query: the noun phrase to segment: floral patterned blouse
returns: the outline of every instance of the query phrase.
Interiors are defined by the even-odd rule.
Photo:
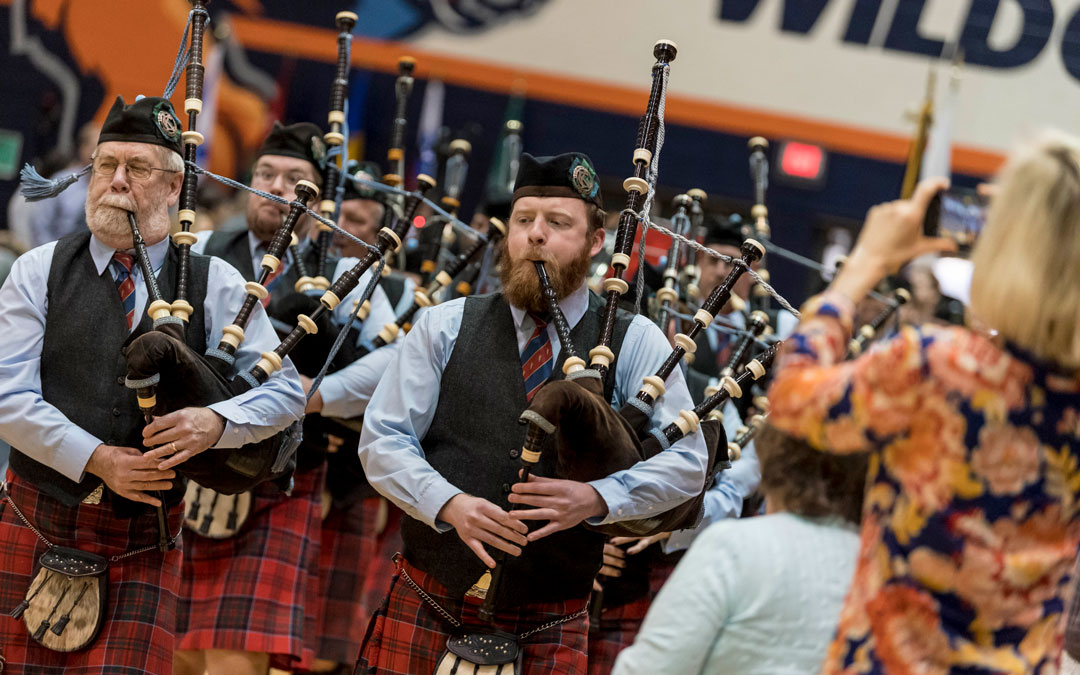
[[[798,329],[787,343],[770,393],[772,425],[832,452],[871,451],[858,564],[824,667],[824,673],[918,673],[923,674],[1056,673],[1063,642],[1064,619],[1080,532],[1080,376],[1040,361],[1012,346],[998,347],[986,338],[957,327],[907,328],[854,361],[843,361],[852,330],[853,304],[844,295],[828,292],[809,301]]]

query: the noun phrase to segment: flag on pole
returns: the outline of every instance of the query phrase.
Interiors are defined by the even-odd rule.
[[[436,177],[438,169],[438,161],[436,149],[442,124],[445,90],[443,82],[437,79],[431,79],[426,83],[421,110],[417,137],[418,141],[418,158],[417,173],[422,173]]]
[[[944,95],[939,97],[940,104],[937,108],[928,139],[920,174],[920,180],[938,177],[951,178],[951,158],[953,121],[961,78],[961,57],[958,51],[950,69],[950,75],[946,83]]]

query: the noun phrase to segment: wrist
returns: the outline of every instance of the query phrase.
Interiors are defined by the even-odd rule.
[[[310,413],[320,413],[322,410],[324,405],[321,391],[316,391],[308,401],[305,412]]]
[[[842,267],[830,285],[830,290],[842,293],[855,303],[861,301],[878,282],[887,275],[887,266],[881,257],[863,253],[857,250]]]
[[[436,522],[441,521],[450,525],[456,529],[456,520],[457,508],[462,502],[461,498],[466,497],[465,493],[458,493],[445,502],[436,515]]]
[[[104,460],[104,456],[107,452],[105,444],[99,444],[93,451],[87,461],[83,469],[84,473],[93,475],[100,478],[103,477],[102,466]]]

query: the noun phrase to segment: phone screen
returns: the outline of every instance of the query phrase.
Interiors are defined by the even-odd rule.
[[[931,236],[948,237],[956,241],[961,251],[968,251],[974,244],[985,225],[988,205],[986,199],[973,190],[961,188],[955,188],[940,193],[935,199],[927,213],[926,233]]]

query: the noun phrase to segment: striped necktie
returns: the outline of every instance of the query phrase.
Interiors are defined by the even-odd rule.
[[[115,252],[110,264],[113,269],[113,275],[125,313],[127,326],[130,331],[133,325],[135,310],[135,284],[131,273],[134,265],[134,257],[130,254],[122,252]]]
[[[544,317],[529,313],[534,321],[535,328],[521,356],[522,370],[527,400],[531,400],[537,391],[551,375],[553,368],[553,355],[552,348],[546,327],[547,323]]]

